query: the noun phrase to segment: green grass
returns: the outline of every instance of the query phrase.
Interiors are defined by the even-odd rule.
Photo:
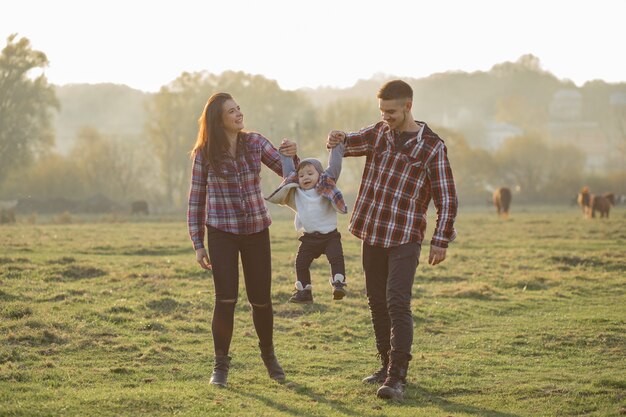
[[[584,220],[575,208],[530,208],[514,210],[510,221],[501,221],[487,209],[461,210],[457,225],[459,236],[448,252],[448,260],[436,267],[427,266],[428,245],[425,241],[414,287],[413,308],[415,331],[406,400],[398,404],[376,399],[375,388],[359,382],[377,366],[360,260],[360,242],[347,232],[347,216],[341,218],[350,294],[341,302],[332,302],[326,259],[319,259],[312,266],[315,304],[308,306],[287,304],[294,282],[293,264],[298,241],[289,214],[280,210],[271,228],[273,256],[276,352],[289,378],[283,386],[269,379],[261,361],[242,278],[231,353],[233,359],[227,390],[208,385],[212,364],[211,314],[214,301],[211,276],[196,265],[184,221],[135,222],[117,217],[114,222],[86,222],[79,224],[19,224],[0,226],[0,415],[19,416],[171,416],[479,416],[618,416],[626,413],[626,210],[614,209],[610,220]]]

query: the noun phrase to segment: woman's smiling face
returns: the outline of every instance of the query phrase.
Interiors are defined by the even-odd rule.
[[[243,118],[243,114],[240,109],[239,105],[233,100],[229,99],[224,102],[222,108],[222,122],[223,126],[226,131],[235,133],[241,131],[244,127]]]

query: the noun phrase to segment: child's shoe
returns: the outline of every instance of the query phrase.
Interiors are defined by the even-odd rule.
[[[292,296],[289,300],[289,302],[294,303],[305,304],[309,304],[313,303],[312,288],[311,284],[307,284],[307,286],[303,287],[301,282],[297,281],[295,285],[296,286],[296,290]]]
[[[331,281],[331,284],[333,288],[333,300],[339,300],[343,299],[346,294],[345,286],[347,285],[345,282],[345,277],[341,274],[335,274]]]

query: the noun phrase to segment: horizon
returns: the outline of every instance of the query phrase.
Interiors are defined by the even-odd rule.
[[[584,1],[555,1],[544,4],[537,0],[502,3],[483,0],[468,4],[458,0],[441,1],[436,4],[401,0],[378,8],[374,2],[320,0],[303,11],[295,4],[274,0],[259,2],[240,0],[236,7],[221,3],[199,3],[189,0],[153,2],[148,10],[141,5],[117,0],[104,4],[88,4],[75,0],[60,0],[53,3],[40,0],[25,0],[10,4],[0,18],[4,43],[9,35],[15,33],[30,40],[33,49],[44,52],[50,63],[44,71],[49,82],[55,85],[115,83],[152,94],[184,73],[239,71],[275,80],[283,90],[331,88],[342,89],[351,88],[359,81],[384,76],[419,79],[440,73],[488,71],[496,64],[515,61],[529,53],[540,59],[541,69],[561,80],[569,80],[579,87],[592,80],[602,80],[608,83],[626,83],[626,60],[621,57],[626,30],[620,19],[626,14],[626,3],[598,0],[590,10]],[[405,21],[393,20],[394,15],[409,16]],[[384,25],[389,21],[395,23],[390,29]],[[490,10],[488,14],[475,10]]]
[[[415,77],[410,75],[404,76],[393,74],[374,73],[370,78],[360,78],[349,85],[343,86],[321,85],[312,87],[304,86],[293,89],[288,89],[281,87],[277,80],[272,78],[267,77],[263,74],[257,74],[241,71],[247,74],[254,76],[262,76],[271,81],[276,81],[281,89],[285,91],[320,90],[324,89],[343,90],[347,90],[353,88],[360,82],[364,82],[381,79],[407,79],[420,80],[439,75],[462,73],[465,74],[471,74],[475,72],[481,72],[486,73],[490,72],[492,68],[485,70],[468,71],[460,70],[451,70],[438,72],[419,77]],[[48,82],[56,87],[63,87],[87,85],[93,86],[102,85],[109,85],[124,86],[150,95],[159,91],[148,91],[137,88],[127,84],[108,81],[94,82],[71,82],[63,84],[52,83],[48,78]],[[541,67],[541,71],[545,71],[556,77],[560,82],[571,82],[575,84],[576,88],[582,88],[586,83],[596,81],[601,81],[611,85],[626,84],[626,80],[612,82],[597,78],[588,80],[580,85],[573,82],[570,78],[565,77],[561,78]],[[508,62],[514,63],[519,60],[511,60],[502,62],[494,63],[494,66]],[[219,75],[224,72],[236,70],[223,70],[225,71],[209,74]],[[205,70],[200,70],[196,72],[207,71]]]

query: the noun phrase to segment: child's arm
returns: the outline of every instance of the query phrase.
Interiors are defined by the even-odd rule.
[[[342,166],[342,162],[345,149],[345,144],[342,142],[338,144],[338,145],[331,149],[328,168],[326,170],[326,174],[337,181],[339,177],[341,170]]]
[[[283,178],[284,178],[288,177],[291,173],[295,171],[295,166],[294,162],[293,157],[282,155],[284,154],[280,153],[281,162],[282,166]]]

